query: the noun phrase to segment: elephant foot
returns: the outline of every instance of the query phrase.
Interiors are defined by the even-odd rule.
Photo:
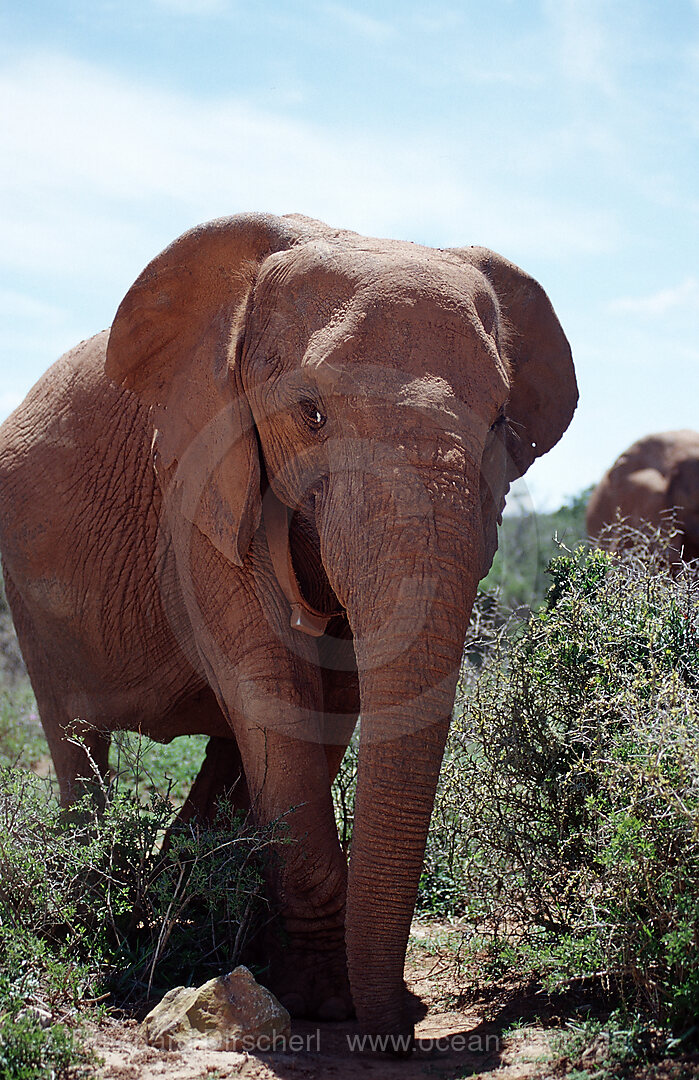
[[[292,1017],[334,1022],[346,1020],[355,1014],[349,984],[344,949],[337,952],[284,950],[277,963],[272,964],[271,982],[273,991]]]
[[[362,1033],[368,1037],[365,1053],[369,1056],[381,1059],[395,1059],[410,1058],[416,1047],[415,1025],[428,1013],[428,1006],[402,982],[395,998],[381,1006],[373,1002],[371,1008],[358,1009],[359,1026]]]

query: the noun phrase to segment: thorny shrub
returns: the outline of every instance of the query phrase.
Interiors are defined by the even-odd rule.
[[[558,988],[580,978],[595,978],[623,1007],[638,1009],[681,1032],[690,1032],[699,1012],[699,575],[689,567],[678,568],[661,548],[639,538],[620,555],[581,548],[552,561],[551,584],[545,605],[524,624],[508,624],[491,647],[477,681],[466,665],[435,807],[421,891],[423,908],[462,913],[477,940],[488,942],[492,960],[501,966],[526,965]]]
[[[59,809],[49,782],[19,769],[0,768],[0,971],[24,1001],[34,995],[50,1010],[63,1003],[110,994],[111,1001],[122,1005],[145,1000],[155,990],[221,973],[236,963],[263,906],[259,853],[281,834],[280,829],[261,831],[237,818],[233,824],[223,812],[220,823],[206,829],[190,824],[173,826],[173,806],[165,793],[151,792],[143,803],[135,790],[122,790],[118,780],[98,801],[88,794],[67,814]]]

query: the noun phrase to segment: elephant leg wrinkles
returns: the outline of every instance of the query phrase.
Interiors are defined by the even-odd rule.
[[[188,535],[188,549],[177,556],[187,560],[185,596],[211,685],[232,728],[242,759],[252,811],[258,824],[280,829],[281,835],[265,870],[272,892],[279,902],[283,929],[272,956],[269,976],[275,990],[295,1014],[337,1018],[348,1014],[352,1008],[345,958],[344,923],[347,867],[339,845],[332,804],[323,712],[323,684],[316,642],[290,629],[288,607],[274,580],[264,539],[258,533],[251,550],[251,566],[237,573],[233,593],[221,598],[219,583],[229,566],[197,529]],[[343,739],[350,739],[354,715],[343,712]],[[333,746],[333,764],[339,765],[338,750]]]

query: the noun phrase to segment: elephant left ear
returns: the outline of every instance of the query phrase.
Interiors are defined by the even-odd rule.
[[[256,272],[270,254],[288,249],[321,226],[314,222],[252,213],[218,219],[189,230],[156,257],[133,284],[120,305],[108,339],[105,372],[114,382],[133,391],[152,412],[154,468],[167,490],[172,514],[194,524],[231,563],[241,566],[261,516],[260,467],[257,437],[253,418],[241,378],[240,365],[247,309]]]
[[[511,473],[509,481],[523,475],[535,459],[550,450],[559,440],[569,425],[578,401],[578,391],[570,346],[548,297],[540,285],[517,266],[485,247],[449,249],[480,271],[490,283],[498,300],[505,331],[505,355],[511,368],[511,388],[506,410],[511,435],[507,448]]]

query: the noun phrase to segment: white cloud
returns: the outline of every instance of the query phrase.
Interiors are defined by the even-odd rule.
[[[544,7],[555,33],[560,69],[566,80],[592,86],[609,96],[615,93],[614,74],[614,52],[620,48],[619,42],[610,40],[603,27],[604,6],[589,0],[546,0]],[[602,16],[597,18],[596,7]]]
[[[544,194],[513,192],[504,162],[493,145],[483,159],[477,127],[456,147],[440,140],[439,133],[401,132],[392,137],[328,130],[259,108],[239,96],[202,100],[129,82],[97,68],[59,56],[39,56],[21,62],[0,76],[0,97],[6,105],[0,127],[0,157],[11,164],[0,175],[0,228],[4,237],[0,263],[10,270],[50,272],[126,285],[146,260],[186,227],[203,220],[248,209],[304,213],[372,235],[393,235],[439,245],[481,242],[516,258],[609,250],[616,242],[616,227],[606,211],[555,201]],[[481,157],[478,171],[470,166],[475,152]]]
[[[507,165],[512,147],[490,142],[487,156],[481,153],[483,133],[473,124],[456,145],[449,132],[409,130],[378,134],[305,123],[237,96],[198,98],[127,80],[97,67],[58,55],[31,56],[0,72],[0,158],[5,164],[0,173],[0,271],[7,283],[27,282],[0,297],[0,390],[10,396],[1,412],[15,405],[39,374],[66,348],[109,324],[120,299],[146,263],[182,231],[201,221],[246,210],[299,212],[370,235],[399,237],[438,246],[485,244],[535,271],[535,260],[608,250],[617,242],[617,226],[606,211],[548,196],[538,173],[530,192],[512,184]],[[36,301],[42,293],[67,307]]]
[[[665,288],[647,296],[639,297],[618,298],[610,302],[609,309],[613,312],[618,312],[626,314],[636,314],[653,318],[662,316],[674,310],[699,311],[699,279],[690,276],[676,286]]]
[[[344,24],[346,28],[366,38],[376,41],[383,41],[392,36],[394,32],[393,26],[385,20],[381,20],[346,6],[336,3],[325,3],[322,10]]]

